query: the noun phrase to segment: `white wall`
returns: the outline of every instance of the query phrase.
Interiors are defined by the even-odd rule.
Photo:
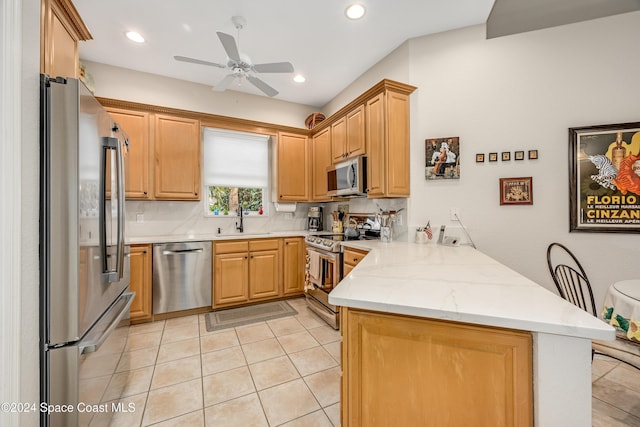
[[[411,97],[411,164],[412,196],[409,202],[409,224],[423,224],[429,217],[433,223],[449,223],[449,207],[457,207],[479,249],[549,289],[554,289],[546,264],[546,246],[553,241],[566,243],[582,262],[594,286],[597,307],[601,306],[606,289],[612,282],[627,278],[638,278],[639,234],[569,233],[568,127],[640,121],[638,102],[640,96],[638,42],[640,38],[640,12],[500,38],[486,40],[484,25],[414,39],[409,42],[411,66],[409,83],[419,88]],[[424,180],[424,140],[431,137],[459,136],[461,143],[461,180],[433,182]],[[499,177],[533,176],[533,206],[499,206]],[[530,149],[539,149],[539,160],[475,163],[475,154]]]

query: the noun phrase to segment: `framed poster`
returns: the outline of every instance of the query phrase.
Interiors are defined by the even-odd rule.
[[[460,146],[459,137],[449,137],[445,138],[425,139],[425,180],[456,179],[460,179],[460,164],[459,160],[460,152]]]
[[[500,178],[500,205],[529,205],[533,204],[532,183],[532,177],[521,177],[519,178]]]
[[[570,231],[640,233],[640,122],[575,128],[569,128],[570,210]]]

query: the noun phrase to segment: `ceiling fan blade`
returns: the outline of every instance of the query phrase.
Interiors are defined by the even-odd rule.
[[[211,62],[192,58],[181,56],[174,56],[174,60],[185,62],[198,64],[203,65],[212,66],[220,68],[226,68],[226,66],[221,64]]]
[[[236,42],[233,36],[220,32],[216,32],[229,58],[237,63],[241,62]]]
[[[225,91],[234,80],[235,80],[236,76],[233,74],[229,74],[223,78],[218,84],[213,87],[213,90],[216,91],[220,92]]]
[[[280,62],[276,63],[271,63],[255,64],[252,68],[258,73],[290,73],[294,72],[294,68],[292,64],[288,62]]]
[[[279,92],[270,86],[260,79],[250,75],[248,75],[247,78],[249,81],[251,83],[267,95],[271,97],[272,97],[278,94]]]

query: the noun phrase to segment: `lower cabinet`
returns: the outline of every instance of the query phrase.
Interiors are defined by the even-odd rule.
[[[343,277],[346,277],[357,264],[365,257],[368,252],[363,250],[347,247],[343,248]]]
[[[140,245],[132,245],[130,249],[130,290],[136,294],[130,307],[130,320],[137,322],[150,321],[152,318],[152,267],[151,254],[152,252],[150,243]]]
[[[342,307],[342,426],[407,426],[427,424],[437,426],[533,426],[532,367],[532,338],[530,333],[519,331],[360,310]]]
[[[295,237],[291,238],[283,238],[283,295],[289,295],[302,294],[304,291],[305,257],[305,245],[303,237]]]

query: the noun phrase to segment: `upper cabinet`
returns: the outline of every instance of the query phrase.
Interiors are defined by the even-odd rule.
[[[78,42],[93,39],[77,11],[70,0],[42,0],[41,7],[41,50],[40,71],[54,77],[58,76],[75,78],[79,78]]]
[[[154,118],[154,195],[156,199],[177,200],[199,200],[201,176],[200,165],[201,150],[199,121],[187,118],[157,114]]]
[[[308,139],[306,135],[286,132],[279,132],[277,139],[277,166],[276,164],[277,176],[276,201],[280,202],[309,201],[309,156]]]
[[[313,136],[311,143],[311,200],[315,202],[330,201],[332,198],[327,195],[328,191],[327,178],[327,169],[332,163],[331,132],[331,128],[327,127]]]
[[[332,154],[332,162],[337,163],[356,156],[365,154],[365,118],[364,105],[360,105],[332,123],[331,128]]]

